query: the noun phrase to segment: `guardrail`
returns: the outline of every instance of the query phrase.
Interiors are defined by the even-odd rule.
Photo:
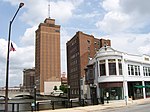
[[[70,108],[82,106],[87,106],[91,105],[104,104],[104,99],[99,99],[97,98],[96,100],[90,99],[81,99],[80,101],[78,100],[65,99],[61,100],[49,100],[37,101],[35,105],[31,105],[35,102],[26,102],[20,103],[22,102],[14,103],[8,103],[8,107],[9,111],[14,112],[28,111],[32,111],[47,110],[51,110],[65,108]],[[5,108],[5,103],[3,102],[4,103],[0,103],[0,111],[4,111],[5,110],[4,106]]]
[[[32,111],[31,104],[30,102],[26,102],[20,103],[21,102],[17,103],[8,103],[8,111],[10,112],[14,112],[27,111]],[[5,103],[3,102],[4,103],[0,102],[1,107],[0,105],[0,111],[5,112]],[[29,107],[27,108],[21,108],[23,107]]]

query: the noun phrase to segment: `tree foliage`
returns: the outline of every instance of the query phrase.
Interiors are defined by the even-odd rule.
[[[68,85],[62,85],[58,88],[61,90],[65,93],[67,93],[67,89],[68,91],[67,86]]]

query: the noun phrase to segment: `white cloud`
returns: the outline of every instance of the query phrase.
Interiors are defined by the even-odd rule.
[[[111,41],[112,47],[117,50],[128,53],[135,54],[141,54],[139,55],[145,54],[150,55],[150,44],[149,46],[150,38],[150,34],[130,34],[118,33],[120,34],[116,34],[104,36],[101,38],[109,38]]]
[[[21,42],[21,44],[24,45],[35,45],[35,31],[36,31],[38,27],[36,26],[31,27],[33,28],[27,28],[23,36],[21,38],[20,36]]]
[[[150,1],[146,0],[146,3],[144,0],[144,2],[140,0],[106,0],[101,3],[101,4],[103,8],[106,12],[106,13],[103,18],[104,19],[99,20],[96,24],[97,27],[106,33],[110,34],[114,33],[123,32],[135,32],[140,31],[139,29],[145,28],[150,22],[148,21],[150,17],[150,10],[149,5],[148,5]]]
[[[149,8],[150,1],[148,0],[140,1],[142,0],[120,0],[120,3],[119,3],[122,8],[123,12],[128,13],[134,14],[132,13],[136,14],[134,13],[141,15],[150,15],[149,13],[150,11],[150,6]]]
[[[48,15],[48,6],[49,0],[27,0],[23,2],[25,3],[24,7],[26,11],[25,10],[21,17],[19,18],[23,19],[21,20],[32,26],[36,25],[40,23],[42,21],[47,17],[48,17],[49,13]],[[50,1],[50,14],[51,18],[54,18],[61,23],[65,22],[71,18],[73,14],[73,11],[82,3],[83,3],[84,0],[57,0],[55,1]],[[3,0],[3,1],[7,2],[6,1],[11,3],[13,5],[17,5],[21,2],[23,1],[19,0]]]
[[[122,13],[116,12],[108,12],[104,17],[102,21],[98,21],[96,24],[97,27],[104,32],[106,32],[110,34],[115,33],[121,32],[127,29],[130,25],[129,22],[128,24],[129,19],[128,15]]]
[[[149,0],[145,0],[144,2],[140,0],[106,0],[101,3],[100,4],[106,12],[104,15],[104,17],[96,23],[96,26],[102,31],[110,35],[106,36],[109,37],[111,41],[112,39],[112,44],[116,49],[125,51],[126,52],[140,54],[149,54],[150,56],[150,48],[149,44],[150,40],[150,32],[147,28],[147,27],[150,23],[149,21],[150,15],[150,8],[148,4],[150,3],[150,1]],[[142,34],[139,33],[143,30],[148,33]]]
[[[106,11],[110,11],[114,10],[118,11],[120,9],[119,4],[119,0],[104,0],[102,6]],[[101,5],[101,4],[100,3],[100,5]]]
[[[2,1],[11,3],[13,5],[18,5],[19,7],[19,3],[23,1],[21,0],[12,0],[14,1],[10,0],[2,0]]]
[[[48,15],[48,0],[37,0],[39,1],[33,0],[29,0],[25,2],[27,11],[23,13],[23,16],[22,14],[21,19],[27,23],[32,26],[35,25],[39,24],[42,21],[47,17],[48,17],[49,13]],[[57,1],[51,1],[50,4],[50,17],[53,18],[57,19],[57,21],[59,21],[61,23],[65,22],[72,17],[73,13],[73,12],[79,4],[80,5],[83,1],[84,0],[80,0],[76,2],[76,0],[61,0]]]
[[[9,72],[9,77],[19,79],[17,78],[22,79],[23,71],[24,68],[30,68],[34,66],[34,46],[30,46],[21,48],[22,47],[17,46],[14,42],[13,45],[15,47],[16,51],[13,52],[12,50],[10,53],[10,57],[9,62],[10,64],[9,69],[10,67]],[[1,68],[0,66],[0,72],[2,81],[0,82],[0,86],[3,86],[5,81],[6,61],[7,45],[7,41],[3,39],[0,39],[0,55],[1,53],[0,58],[1,62],[0,64]],[[16,81],[13,85],[18,85],[20,84],[22,80],[18,81]],[[11,84],[12,86],[12,82],[13,81],[9,80],[9,84]]]

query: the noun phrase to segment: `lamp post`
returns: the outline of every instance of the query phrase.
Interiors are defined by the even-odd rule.
[[[68,85],[68,107],[70,103],[70,85]]]
[[[11,31],[11,27],[14,20],[17,14],[20,9],[24,4],[25,3],[20,3],[18,8],[15,14],[10,22],[9,27],[8,41],[8,46],[7,57],[6,70],[6,84],[5,97],[5,112],[8,112],[8,85],[9,71],[9,59],[10,45],[10,41]]]
[[[36,84],[34,87],[34,100],[35,112],[36,110]]]

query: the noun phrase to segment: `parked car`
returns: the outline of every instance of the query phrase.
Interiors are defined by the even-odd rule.
[[[60,96],[64,94],[63,91],[59,90],[53,90],[55,91],[51,92],[51,95],[54,96]]]

